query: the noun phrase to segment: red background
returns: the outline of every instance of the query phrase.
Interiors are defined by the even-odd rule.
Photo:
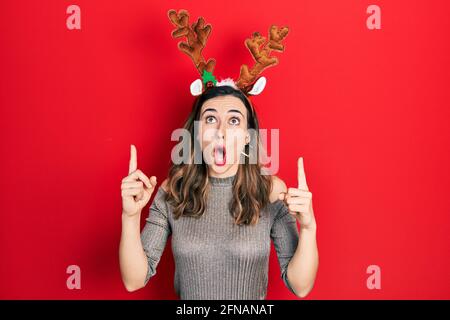
[[[73,299],[169,299],[176,298],[173,288],[174,265],[169,241],[155,276],[145,288],[134,293],[126,292],[120,278],[118,253],[121,225],[120,182],[128,172],[129,144],[136,144],[138,152],[138,167],[148,175],[156,175],[160,183],[166,176],[173,144],[170,140],[172,130],[181,126],[192,105],[189,85],[198,75],[190,59],[179,51],[170,35],[173,28],[166,15],[169,9],[189,9],[192,21],[202,14],[213,26],[213,31],[203,55],[217,59],[215,74],[220,77],[238,77],[240,64],[253,62],[242,42],[256,30],[265,35],[270,23],[289,25],[290,32],[285,41],[286,52],[273,54],[280,57],[279,65],[264,71],[269,83],[262,95],[253,99],[263,127],[280,129],[280,176],[288,186],[296,186],[296,158],[303,156],[308,184],[313,196],[320,260],[315,286],[307,299],[450,299],[449,216],[450,212],[449,83],[450,2],[442,1],[271,1],[76,1],[2,1],[0,13],[0,121],[1,149],[0,298]],[[296,299],[279,279],[279,266],[272,246],[267,299]],[[367,30],[366,9],[371,3],[381,6],[381,30]],[[81,7],[81,30],[67,30],[66,9],[72,3]],[[68,290],[66,268],[73,263],[81,267],[81,290]],[[381,266],[381,290],[368,290],[366,268],[372,264]]]

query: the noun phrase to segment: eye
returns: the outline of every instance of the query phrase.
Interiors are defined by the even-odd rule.
[[[206,123],[215,123],[216,120],[214,116],[207,116],[205,119]]]
[[[235,125],[239,125],[240,123],[240,119],[236,117],[232,117],[229,122],[231,123],[229,124]]]

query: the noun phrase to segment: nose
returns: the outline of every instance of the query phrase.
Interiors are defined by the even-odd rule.
[[[225,125],[223,121],[220,121],[219,125],[216,132],[216,138],[219,139],[224,139],[225,135]]]

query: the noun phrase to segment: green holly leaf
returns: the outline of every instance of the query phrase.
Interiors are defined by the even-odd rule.
[[[212,81],[215,86],[217,81],[216,79],[212,73],[205,70],[203,70],[202,81],[203,79],[203,84],[205,84],[206,85],[208,81]]]

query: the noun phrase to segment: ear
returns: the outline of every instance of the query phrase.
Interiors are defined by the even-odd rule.
[[[266,78],[263,76],[256,81],[252,87],[252,88],[248,93],[248,94],[253,95],[257,95],[261,93],[264,89],[266,84]]]
[[[197,79],[191,83],[190,87],[190,91],[193,96],[197,96],[201,94],[202,93],[203,85],[202,81],[201,79]]]

